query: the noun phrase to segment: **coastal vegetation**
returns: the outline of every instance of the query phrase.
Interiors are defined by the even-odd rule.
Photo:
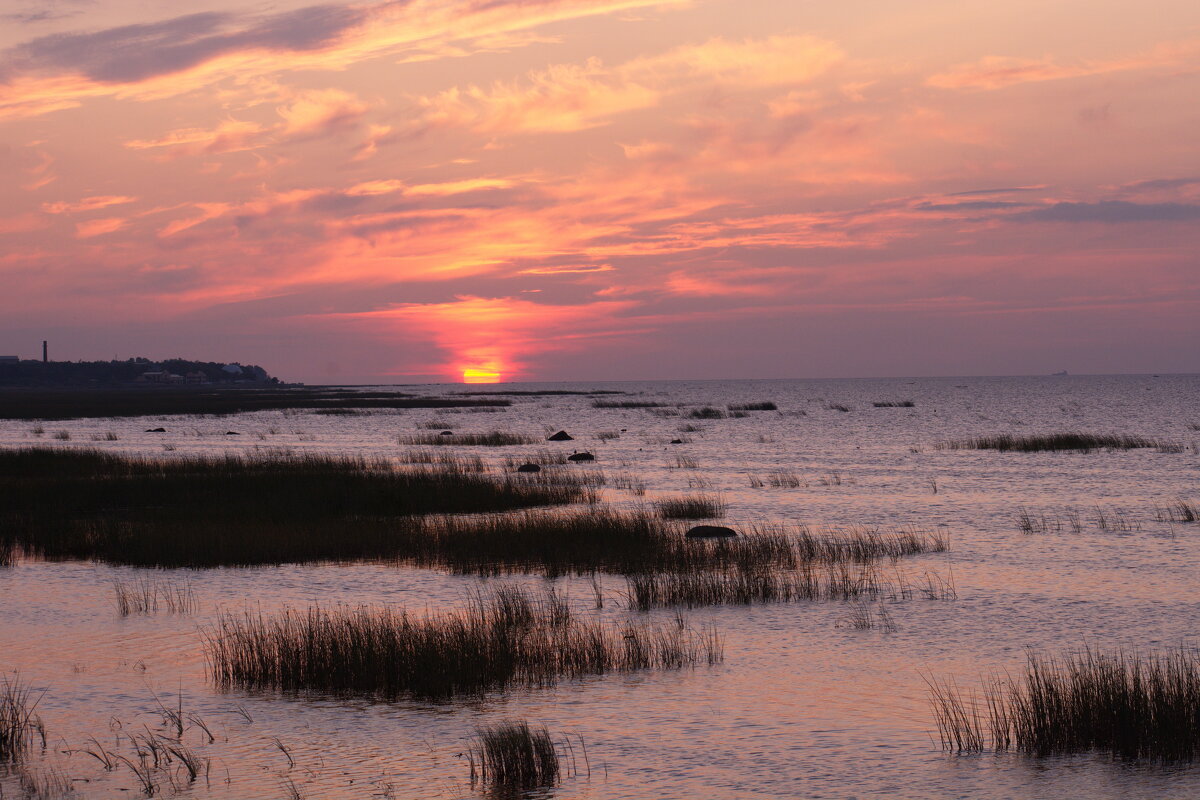
[[[305,409],[326,413],[341,410],[508,407],[512,402],[503,398],[429,397],[386,391],[363,391],[333,388],[293,388],[289,387],[217,388],[202,386],[149,386],[137,388],[113,388],[85,390],[57,388],[15,389],[0,391],[0,419],[43,420],[151,416],[204,415],[229,415],[255,411]]]
[[[497,725],[478,728],[468,752],[472,787],[479,783],[494,794],[512,794],[555,785],[559,780],[562,770],[558,750],[545,725],[533,729],[526,721],[516,722],[504,722]]]
[[[407,445],[436,446],[508,446],[534,444],[540,440],[530,436],[500,431],[481,433],[425,433],[404,435],[399,438],[399,443]]]
[[[1057,433],[1022,435],[1000,434],[939,443],[937,448],[948,450],[995,450],[1003,452],[1090,451],[1099,449],[1118,450],[1128,450],[1144,448],[1173,449],[1171,445],[1156,439],[1141,436],[1124,434],[1096,434],[1076,432],[1061,432]]]
[[[649,669],[673,669],[722,661],[721,639],[711,630],[697,631],[682,625],[623,624],[576,618],[562,599],[551,593],[538,598],[515,587],[502,587],[488,594],[478,594],[465,608],[422,616],[385,607],[327,608],[313,606],[304,611],[285,610],[275,615],[225,614],[204,636],[212,676],[217,686],[288,692],[362,695],[392,698],[404,695],[439,698],[504,689],[511,686],[538,687],[554,685],[560,678]]]
[[[0,511],[0,543],[18,546],[49,559],[80,558],[147,566],[213,566],[392,557],[404,554],[395,531],[404,527],[411,535],[427,526],[417,515],[493,512],[592,500],[588,474],[490,476],[447,464],[400,467],[385,459],[263,453],[241,455],[148,458],[78,449],[26,448],[0,451],[0,491],[6,499]]]
[[[957,752],[1014,751],[1036,756],[1099,752],[1119,758],[1178,762],[1195,761],[1200,751],[1200,653],[1190,648],[1141,654],[1122,650],[1107,651],[1090,648],[1061,655],[1029,654],[1023,675],[995,679],[979,693],[961,690],[954,682],[929,682],[933,709],[943,747]]]

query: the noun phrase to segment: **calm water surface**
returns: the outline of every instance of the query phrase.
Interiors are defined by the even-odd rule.
[[[40,437],[29,422],[0,421],[0,446],[39,444],[150,453],[217,453],[267,447],[331,453],[398,455],[397,437],[437,423],[458,431],[571,432],[577,441],[515,448],[463,448],[499,466],[505,456],[549,446],[591,450],[610,480],[621,474],[645,481],[646,494],[607,487],[604,502],[627,507],[699,490],[720,494],[729,503],[728,525],[791,521],[822,529],[855,526],[910,527],[949,534],[951,551],[901,561],[902,580],[921,584],[928,573],[955,584],[957,600],[907,600],[887,605],[897,630],[852,630],[844,603],[805,603],[701,609],[685,612],[694,625],[713,623],[725,637],[725,663],[693,670],[614,675],[444,704],[287,698],[217,691],[207,681],[202,634],[222,610],[303,608],[313,603],[386,604],[421,610],[455,606],[482,581],[433,571],[374,565],[331,565],[195,571],[153,571],[80,563],[23,562],[0,573],[0,668],[45,692],[39,708],[51,745],[32,769],[69,774],[78,796],[138,797],[138,787],[127,767],[108,772],[85,751],[95,740],[125,753],[125,734],[159,726],[158,702],[183,704],[212,730],[213,743],[195,726],[184,739],[212,762],[209,776],[192,786],[162,782],[160,794],[203,798],[283,798],[294,787],[307,798],[473,798],[463,752],[477,724],[525,718],[583,738],[588,764],[577,750],[578,776],[540,796],[560,798],[1179,798],[1200,796],[1200,768],[1122,764],[1097,756],[1050,759],[944,755],[937,742],[924,678],[952,677],[969,686],[991,673],[1021,669],[1026,649],[1060,649],[1098,643],[1148,649],[1196,642],[1200,626],[1200,526],[1158,522],[1154,511],[1177,498],[1200,501],[1200,376],[1131,376],[523,385],[517,389],[607,389],[684,408],[771,400],[780,411],[697,421],[643,410],[596,409],[585,396],[518,397],[502,414],[424,410],[346,417],[267,412],[224,418],[176,417],[50,422]],[[1141,434],[1180,443],[1186,450],[1032,454],[938,450],[937,442],[981,434],[1062,431]],[[194,615],[117,616],[112,581],[145,577],[190,579],[201,607]],[[625,619],[622,578],[605,577],[606,608],[594,611],[590,581],[559,580],[583,613]],[[1021,508],[1063,528],[1030,536],[1017,528]],[[752,487],[778,469],[796,474],[800,488]],[[0,772],[2,797],[21,796],[17,777]],[[873,402],[914,400],[914,408],[875,408]],[[680,454],[695,460],[696,469],[676,466]],[[417,387],[433,395],[462,388]],[[540,577],[505,579],[538,586]],[[110,430],[119,440],[92,442]],[[1066,522],[1077,511],[1082,531]]]

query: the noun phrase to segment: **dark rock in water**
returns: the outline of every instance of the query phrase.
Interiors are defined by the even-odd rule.
[[[574,437],[571,436],[564,431],[560,430],[560,431],[548,437],[546,441],[571,441]]]
[[[166,429],[162,427],[158,427],[158,428],[147,429],[146,432],[166,432]]]
[[[722,526],[700,525],[689,529],[686,534],[686,538],[726,538],[739,536],[733,529]]]
[[[683,440],[679,439],[674,439],[670,441],[670,444],[684,444]]]
[[[522,473],[536,473],[541,471],[541,467],[539,465],[531,463],[527,463],[519,466],[516,471]]]
[[[582,453],[575,453],[567,457],[568,461],[576,462],[595,461],[595,456],[588,452],[584,452]]]
[[[228,436],[231,435],[240,435],[240,433],[232,431],[228,431],[224,434]]]
[[[446,430],[439,433],[440,436],[452,436],[454,435],[452,431]]]

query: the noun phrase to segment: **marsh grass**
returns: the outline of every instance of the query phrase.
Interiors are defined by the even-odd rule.
[[[224,615],[205,634],[205,648],[214,682],[221,688],[268,689],[289,693],[351,695],[393,698],[407,695],[440,698],[502,690],[512,686],[549,687],[562,678],[650,669],[674,669],[722,660],[721,642],[715,632],[678,626],[609,623],[574,617],[561,599],[549,594],[537,599],[514,587],[503,587],[488,595],[478,594],[464,609],[417,617],[389,608],[312,607],[303,612],[287,610],[273,616]]]
[[[881,597],[889,588],[872,564],[820,564],[808,562],[789,570],[730,569],[704,572],[659,572],[627,576],[627,597],[630,608],[641,611],[662,607],[685,606],[689,608],[714,605],[729,605],[812,600],[847,600]]]
[[[706,406],[705,407],[690,409],[685,416],[692,419],[704,419],[708,420],[717,419],[724,419],[727,415],[722,409]]]
[[[30,749],[39,741],[43,750],[46,745],[46,732],[39,716],[35,713],[42,696],[34,696],[32,690],[17,677],[0,676],[0,763],[19,763],[25,759]]]
[[[881,601],[874,604],[861,600],[854,603],[852,608],[843,621],[838,623],[838,627],[845,627],[857,630],[881,630],[885,632],[894,632],[897,628],[892,617],[885,604]]]
[[[739,564],[762,567],[794,564],[796,555],[790,536],[775,531],[718,541],[688,540],[681,527],[646,512],[623,513],[601,507],[585,512],[530,511],[517,514],[433,518],[393,537],[398,559],[420,566],[435,566],[463,573],[493,575],[522,572],[548,575],[645,572],[657,570],[680,571],[726,567]]]
[[[681,455],[677,455],[672,463],[668,464],[668,468],[683,469],[699,469],[699,462],[694,458],[690,456]]]
[[[933,709],[943,747],[958,752],[1015,751],[1035,756],[1099,752],[1123,759],[1174,762],[1194,761],[1200,753],[1200,653],[1190,648],[1144,654],[1122,650],[1104,651],[1088,648],[1080,652],[1051,656],[1030,652],[1023,675],[995,679],[979,693],[961,691],[953,682],[930,683]]]
[[[74,785],[69,775],[59,767],[51,765],[37,768],[21,769],[19,773],[19,783],[24,798],[28,800],[54,800],[58,798],[71,797],[75,794]]]
[[[1030,452],[1069,451],[1088,452],[1099,449],[1116,450],[1125,450],[1145,448],[1168,448],[1168,444],[1155,439],[1134,435],[1092,434],[1076,432],[1059,432],[1061,433],[1023,435],[1001,434],[939,443],[936,448],[947,450],[982,449],[996,450],[1002,452]]]
[[[416,434],[399,436],[399,443],[407,445],[440,446],[483,446],[494,447],[535,444],[538,439],[525,435],[499,431],[494,431],[483,433],[454,433],[450,435],[432,434]]]
[[[139,614],[153,614],[161,611],[170,614],[190,614],[199,610],[199,603],[190,581],[148,580],[144,579],[134,582],[126,582],[118,579],[113,581],[114,599],[118,614],[124,616]]]
[[[1098,506],[1095,509],[1095,523],[1098,529],[1108,532],[1128,533],[1142,531],[1142,526],[1139,520],[1129,518],[1123,510],[1108,511]]]
[[[534,463],[542,466],[553,465],[566,465],[570,463],[567,459],[568,452],[543,448],[537,450],[527,451],[515,456],[505,456],[503,463],[505,467],[511,470],[525,463]]]
[[[462,456],[451,453],[428,450],[417,450],[401,453],[396,460],[401,464],[433,465],[451,472],[460,473],[479,473],[488,472],[489,468],[482,458],[477,456]]]
[[[668,499],[655,502],[654,505],[658,515],[665,519],[703,519],[724,517],[727,509],[725,502],[719,496],[701,495]]]
[[[764,401],[760,402],[754,402],[738,404],[731,404],[727,406],[728,410],[732,412],[771,411],[778,410],[778,406],[773,402],[769,401]]]
[[[1164,508],[1156,508],[1156,521],[1165,522],[1194,523],[1200,520],[1200,504],[1190,503],[1183,498],[1179,498]]]
[[[799,488],[802,484],[800,479],[796,474],[786,470],[775,470],[767,476],[767,483],[774,488]]]
[[[661,402],[634,400],[603,400],[597,399],[592,402],[591,407],[601,409],[654,409],[667,407],[669,405]]]
[[[557,784],[563,771],[558,749],[546,726],[531,728],[527,721],[515,722],[504,722],[497,725],[478,728],[468,750],[471,786],[481,785],[494,794],[509,794],[529,791]]]
[[[103,434],[93,434],[89,437],[91,441],[101,442],[102,441],[118,441],[120,437],[115,432],[109,431]]]
[[[634,495],[640,497],[646,495],[647,485],[645,480],[638,476],[628,473],[616,473],[610,477],[608,484],[614,488],[628,491]]]
[[[143,458],[82,450],[30,449],[0,451],[0,488],[7,500],[0,512],[0,541],[48,558],[80,558],[145,566],[208,566],[395,557],[397,527],[422,528],[412,517],[434,513],[482,513],[594,500],[596,479],[590,474],[487,476],[439,465],[398,468],[386,459],[264,453],[218,457]]]
[[[827,410],[835,410],[844,413],[848,413],[851,409],[843,404],[833,403],[826,403],[824,407]]]
[[[915,402],[911,400],[905,400],[901,401],[883,401],[873,402],[873,406],[877,408],[889,408],[893,407],[906,408],[910,408],[915,407]]]
[[[337,389],[259,388],[254,389],[234,388],[213,389],[146,387],[135,389],[51,389],[11,390],[0,393],[0,419],[54,420],[80,418],[184,415],[224,415],[267,410],[292,410],[446,408],[502,407],[510,406],[512,401],[501,399],[457,397],[420,397],[396,392]]]

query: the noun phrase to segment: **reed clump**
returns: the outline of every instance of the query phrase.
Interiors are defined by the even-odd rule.
[[[46,747],[46,732],[40,719],[35,712],[41,697],[34,697],[31,689],[17,678],[0,677],[0,763],[18,763],[22,761],[36,742],[40,740],[42,748]]]
[[[1156,521],[1166,522],[1193,523],[1200,521],[1200,504],[1188,502],[1180,497],[1167,507],[1156,509]]]
[[[911,400],[904,400],[902,401],[883,401],[873,402],[873,406],[877,408],[886,408],[890,407],[909,408],[915,407],[915,402]]]
[[[539,440],[527,435],[498,431],[481,433],[453,433],[448,435],[436,434],[416,434],[400,436],[399,443],[409,445],[436,446],[476,446],[495,447],[534,444]]]
[[[825,564],[806,562],[791,570],[731,569],[702,572],[660,572],[627,576],[627,595],[630,608],[641,611],[662,607],[685,606],[689,608],[713,605],[726,605],[813,600],[849,600],[880,597],[888,588],[873,565]]]
[[[119,580],[113,580],[114,599],[118,614],[124,616],[139,614],[154,614],[160,611],[170,614],[188,614],[198,611],[199,603],[190,581],[144,580],[127,582]]]
[[[609,409],[641,409],[660,408],[667,407],[668,404],[660,402],[636,400],[598,400],[592,402],[592,408]]]
[[[1200,653],[1190,648],[1145,654],[1122,650],[1104,651],[1087,648],[1080,652],[1054,656],[1030,653],[1022,676],[994,680],[981,694],[960,691],[953,683],[931,683],[931,700],[943,747],[960,752],[1015,751],[1037,756],[1101,751],[1118,758],[1170,762],[1194,761],[1200,753]]]
[[[501,690],[513,686],[536,687],[552,685],[562,678],[649,669],[674,669],[722,660],[721,642],[713,630],[697,631],[678,625],[613,624],[573,617],[564,601],[550,594],[538,599],[514,587],[504,587],[489,595],[479,595],[463,609],[421,617],[386,608],[312,607],[305,611],[286,610],[273,616],[225,615],[204,636],[213,681],[222,688],[272,689],[288,693],[324,693],[394,698],[405,695],[439,698]]]
[[[528,511],[517,514],[429,518],[396,533],[392,538],[397,559],[418,565],[447,568],[457,572],[491,575],[519,572],[538,573],[550,576],[603,572],[623,574],[663,570],[683,572],[740,565],[763,568],[794,565],[797,556],[787,533],[769,531],[723,540],[686,539],[683,529],[654,515],[642,512],[621,513],[604,507],[581,512]]]
[[[407,519],[430,513],[483,513],[593,500],[593,481],[584,475],[494,477],[439,465],[398,468],[386,459],[266,453],[217,457],[172,457],[156,459],[82,450],[28,449],[0,451],[0,491],[6,499],[0,511],[0,540],[48,558],[81,558],[146,566],[207,566],[357,559],[394,555],[393,530]]]
[[[686,416],[692,419],[722,419],[726,418],[726,413],[720,409],[706,406],[689,410]]]
[[[468,473],[480,473],[489,471],[488,465],[479,456],[463,456],[452,453],[427,450],[417,450],[401,453],[396,459],[399,463],[406,464],[433,465],[451,472]]]
[[[1088,452],[1099,449],[1116,450],[1125,450],[1145,448],[1163,448],[1169,445],[1158,440],[1142,436],[1118,434],[1095,434],[1076,432],[1062,432],[1058,433],[1025,435],[1002,434],[938,443],[937,448],[946,450],[987,449],[1003,452],[1030,452],[1069,451]]]
[[[516,722],[505,722],[498,725],[478,728],[468,751],[471,786],[481,785],[493,793],[508,794],[525,792],[558,784],[562,770],[559,752],[547,728],[543,726],[532,728],[526,721]]]
[[[754,402],[728,405],[728,410],[732,412],[767,411],[773,411],[778,410],[777,404],[771,401],[763,401],[759,402]]]
[[[719,496],[701,495],[667,499],[655,502],[654,506],[659,516],[665,519],[697,519],[720,518],[725,515],[727,508],[725,503]]]

